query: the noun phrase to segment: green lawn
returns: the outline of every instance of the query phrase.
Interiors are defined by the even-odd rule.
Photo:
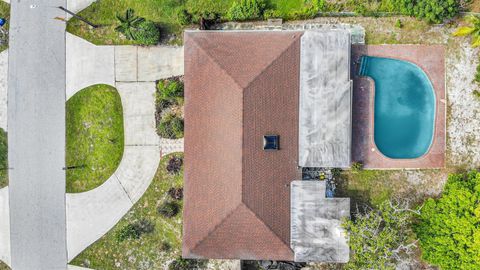
[[[123,110],[120,97],[115,88],[105,85],[94,85],[80,91],[68,100],[66,106],[66,164],[68,168],[66,176],[66,192],[73,193],[88,191],[99,186],[111,176],[118,166],[122,158],[124,147]]]
[[[271,5],[271,9],[277,10],[280,14],[284,15],[284,16],[295,11],[301,10],[305,5],[305,0],[277,0],[273,1],[270,1]]]
[[[136,0],[104,0],[95,2],[90,6],[78,14],[96,24],[101,25],[99,28],[93,29],[84,23],[75,18],[70,20],[67,25],[67,31],[84,38],[97,45],[112,44],[116,44],[120,45],[127,44],[136,44],[137,42],[121,37],[115,30],[117,23],[116,14],[122,14],[129,8],[134,8],[136,16],[140,16],[160,24],[162,29],[162,37],[166,34],[175,34],[181,39],[183,27],[177,22],[177,10],[184,8],[190,11],[209,9],[223,14],[230,5],[231,0],[223,0],[219,1],[211,0],[203,0],[199,1],[193,0],[144,0],[140,1]]]
[[[337,189],[337,196],[342,197],[349,197],[356,203],[377,206],[385,200],[390,198],[396,187],[399,182],[403,184],[399,179],[393,179],[393,176],[398,172],[391,170],[362,170],[360,171],[344,171],[340,174]]]
[[[8,149],[7,138],[7,134],[4,130],[0,128],[0,188],[2,188],[8,185]]]
[[[207,11],[213,12],[224,15],[232,4],[234,0],[144,0],[140,1],[136,0],[104,0],[98,1],[79,13],[79,15],[102,27],[93,29],[84,23],[74,18],[69,21],[67,25],[67,31],[84,38],[97,45],[124,44],[136,44],[136,42],[123,38],[114,30],[117,24],[116,14],[123,14],[127,8],[133,8],[137,15],[153,21],[161,25],[163,36],[166,34],[175,34],[176,38],[170,43],[180,43],[182,38],[182,32],[184,27],[179,24],[177,18],[177,10],[184,9],[191,13],[198,14]],[[282,14],[286,14],[292,11],[301,9],[305,4],[305,0],[272,0],[270,3],[271,8],[278,10]]]
[[[116,226],[100,239],[74,259],[72,264],[97,269],[164,269],[164,263],[180,255],[181,253],[181,238],[182,226],[181,213],[172,218],[165,218],[157,213],[157,206],[161,204],[168,196],[167,192],[171,187],[183,187],[183,170],[177,175],[171,175],[165,170],[171,155],[162,158],[157,172],[145,194],[122,219]],[[129,239],[119,242],[116,236],[121,229],[128,225],[144,219],[146,219],[155,225],[152,233],[143,234],[139,239]],[[183,154],[178,153],[172,155],[183,156]],[[169,251],[165,246],[170,246]]]

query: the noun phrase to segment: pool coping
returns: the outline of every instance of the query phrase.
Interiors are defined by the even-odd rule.
[[[352,45],[352,70],[354,81],[354,106],[353,117],[361,119],[358,121],[354,121],[354,135],[352,139],[352,160],[362,162],[365,168],[370,169],[406,169],[445,168],[446,140],[446,116],[447,110],[445,76],[445,47],[442,45]],[[435,116],[434,133],[430,147],[426,153],[420,157],[412,159],[393,159],[385,156],[377,147],[374,141],[374,107],[375,85],[372,78],[360,76],[356,75],[358,60],[361,55],[365,55],[377,57],[393,58],[410,62],[419,66],[425,73],[432,83],[436,102],[435,107]],[[368,83],[368,93],[361,93],[364,89],[361,88]]]

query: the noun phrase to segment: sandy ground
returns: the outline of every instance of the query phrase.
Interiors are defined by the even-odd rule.
[[[449,46],[450,51],[446,60],[447,70],[447,94],[449,103],[448,122],[447,160],[451,166],[469,168],[476,168],[480,167],[480,101],[471,92],[476,89],[480,90],[480,86],[473,82],[479,57],[479,49],[472,49],[467,41],[468,39],[463,38],[452,42],[453,46]]]

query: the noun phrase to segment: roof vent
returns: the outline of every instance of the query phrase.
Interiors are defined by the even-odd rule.
[[[273,150],[279,150],[279,136],[277,135],[266,135],[265,134],[263,142],[264,141],[263,149],[266,150],[270,151]]]

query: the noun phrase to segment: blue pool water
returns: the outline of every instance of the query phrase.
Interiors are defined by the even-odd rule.
[[[435,112],[435,96],[432,84],[423,70],[413,63],[394,59],[363,56],[361,62],[359,75],[371,77],[375,83],[374,122],[374,140],[377,147],[386,157],[397,159],[405,159],[418,158],[428,152],[433,139]]]

